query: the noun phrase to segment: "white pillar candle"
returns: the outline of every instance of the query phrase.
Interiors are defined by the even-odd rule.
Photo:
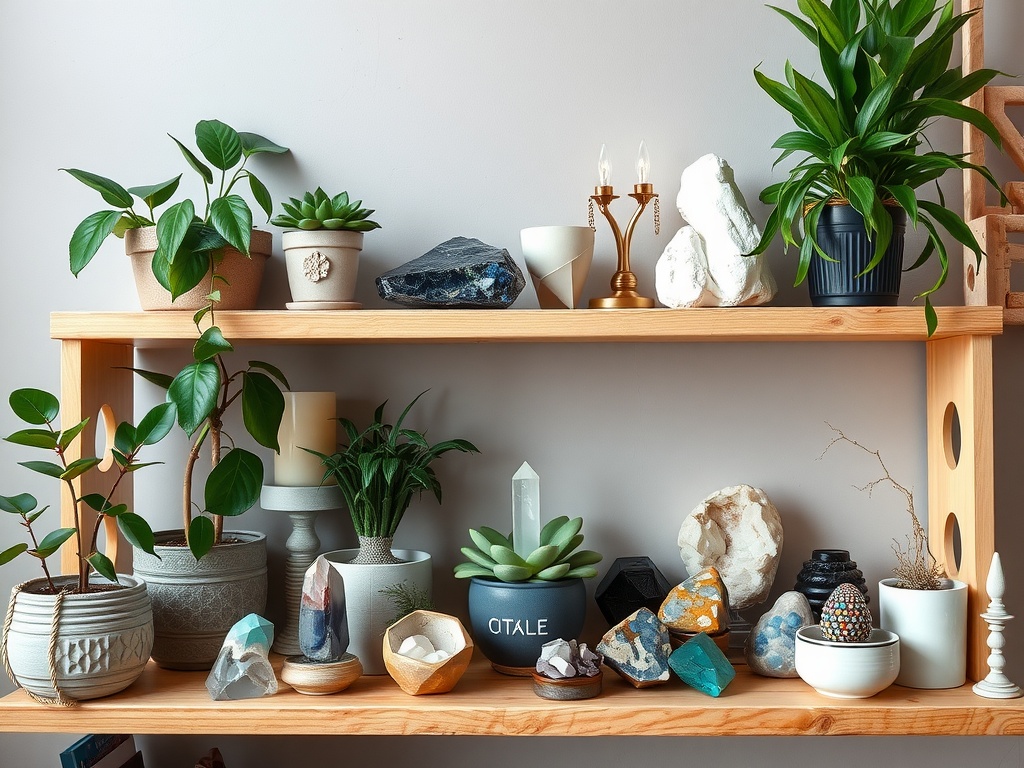
[[[285,406],[278,437],[281,452],[274,457],[274,481],[277,486],[318,486],[323,476],[324,469],[319,458],[301,449],[308,448],[330,456],[337,448],[336,396],[335,392],[284,392]]]

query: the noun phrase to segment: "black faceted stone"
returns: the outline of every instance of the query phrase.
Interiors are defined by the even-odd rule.
[[[819,621],[822,606],[837,586],[842,583],[854,584],[864,595],[867,603],[870,599],[867,594],[866,581],[861,570],[857,568],[857,562],[850,560],[849,550],[822,549],[813,551],[810,560],[804,562],[796,581],[795,590],[804,594],[811,606],[815,619]]]
[[[475,308],[500,309],[510,307],[525,287],[525,278],[507,250],[494,247],[472,238],[455,237],[437,246],[422,256],[385,273],[375,279],[380,298],[406,306],[418,308]]]
[[[597,587],[594,598],[610,625],[616,625],[641,608],[647,608],[656,614],[670,591],[672,586],[649,557],[622,557],[616,559]]]

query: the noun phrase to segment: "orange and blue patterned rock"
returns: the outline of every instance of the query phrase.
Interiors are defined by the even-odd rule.
[[[824,639],[837,642],[862,642],[868,640],[872,627],[872,617],[862,593],[852,584],[845,583],[839,585],[822,606],[820,625]]]
[[[724,654],[707,634],[699,633],[675,650],[669,657],[670,667],[686,684],[710,696],[718,697],[735,677],[735,670]]]
[[[710,634],[719,634],[728,628],[729,622],[727,589],[716,567],[710,566],[689,578],[671,590],[659,610],[658,617],[669,629],[692,633],[704,632]]]

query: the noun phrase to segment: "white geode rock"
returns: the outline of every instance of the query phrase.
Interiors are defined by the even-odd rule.
[[[660,300],[668,307],[757,305],[770,301],[776,293],[776,284],[763,255],[747,257],[760,240],[760,233],[734,180],[733,171],[726,161],[712,153],[698,159],[683,171],[676,206],[693,231],[680,230],[666,248],[656,268],[656,288]]]
[[[710,495],[683,520],[678,537],[681,558],[690,574],[696,573],[709,566],[717,568],[727,588],[731,606],[738,610],[763,602],[770,591],[780,559],[783,540],[783,528],[778,511],[762,490],[746,485],[739,485],[725,488]]]

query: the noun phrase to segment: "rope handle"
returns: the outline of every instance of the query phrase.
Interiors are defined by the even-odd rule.
[[[55,698],[43,697],[25,689],[26,694],[35,701],[41,704],[69,708],[77,705],[77,700],[66,695],[58,688],[57,677],[56,652],[60,611],[65,597],[69,593],[68,588],[63,588],[55,597],[48,646],[48,668],[52,688],[57,694]],[[25,582],[13,587],[0,639],[0,657],[7,675],[17,688],[23,687],[17,679],[10,665],[7,650],[9,632],[13,622],[14,612],[17,596],[29,582]]]

